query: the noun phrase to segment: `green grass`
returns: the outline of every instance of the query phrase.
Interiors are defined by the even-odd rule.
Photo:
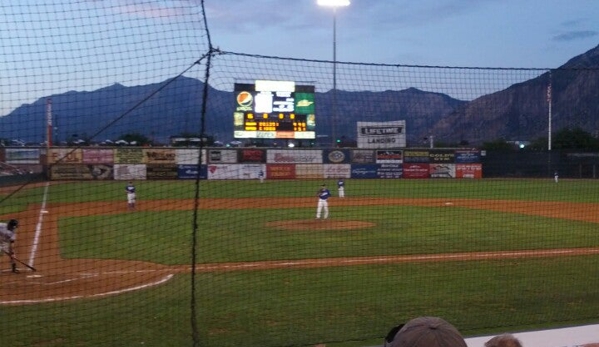
[[[548,259],[501,259],[492,261],[366,265],[334,268],[276,270],[195,274],[194,287],[201,346],[307,346],[323,342],[345,346],[377,345],[392,326],[420,315],[440,315],[455,324],[466,336],[599,322],[599,277],[594,275],[599,264],[599,255]],[[316,208],[251,208],[240,210],[199,210],[197,224],[197,260],[202,263],[359,256],[563,248],[561,247],[599,247],[599,224],[454,207],[382,206],[336,207],[333,200],[330,213],[334,219],[370,221],[376,226],[354,230],[289,231],[264,226],[267,221],[312,219]],[[33,333],[8,335],[4,341],[13,346],[141,346],[178,346],[191,344],[191,276],[182,273],[166,284],[145,290],[99,299],[14,307],[0,307],[0,314],[12,317],[4,322],[6,331],[22,331],[29,325],[37,327]],[[102,258],[140,260],[170,265],[190,263],[194,211],[126,212],[114,215],[61,218],[59,222],[61,255],[68,258]],[[559,185],[550,180],[346,180],[347,197],[450,198],[597,203],[597,182],[592,180],[560,181]],[[322,180],[290,181],[202,181],[198,193],[201,199],[256,197],[312,197]],[[48,197],[49,203],[99,201],[125,204],[124,182],[78,182],[51,186]],[[196,193],[194,182],[136,181],[140,201],[178,198],[193,199]],[[41,202],[43,188],[24,189],[0,206],[1,216]],[[335,180],[324,180],[334,191]]]
[[[599,183],[595,180],[562,180],[556,185],[551,179],[494,179],[472,180],[442,179],[420,180],[357,180],[347,179],[346,184],[346,196],[351,197],[390,197],[413,198],[459,198],[509,200],[542,201],[596,202],[599,195]],[[200,181],[198,192],[200,198],[284,197],[312,197],[322,183],[326,183],[334,193],[336,189],[334,178],[321,180],[287,180],[283,181],[267,180],[263,185],[256,181]],[[123,201],[126,182],[120,181],[84,181],[64,183],[50,187],[49,202],[119,201]],[[141,200],[145,199],[194,198],[196,193],[195,181],[141,181],[135,182]],[[25,199],[33,203],[39,203],[43,194],[44,187],[22,190],[0,205],[0,209],[17,199]]]
[[[201,211],[198,223],[198,262],[254,261],[334,257],[421,254],[435,253],[588,247],[599,246],[599,224],[458,208],[432,208],[401,206],[378,206],[365,208],[356,207],[346,208],[334,214],[335,218],[368,221],[375,225],[364,229],[350,230],[289,231],[265,226],[264,221],[311,219],[313,209],[283,210],[213,210]],[[64,258],[109,258],[140,260],[166,264],[187,264],[192,240],[191,211],[163,211],[127,213],[116,215],[63,218],[60,223],[60,238]]]
[[[285,270],[198,275],[197,304],[199,308],[198,324],[200,328],[203,346],[227,346],[231,345],[264,346],[311,345],[324,341],[346,341],[345,345],[362,346],[380,342],[390,327],[420,315],[440,315],[454,324],[466,336],[500,331],[512,331],[537,328],[547,321],[565,324],[585,323],[594,320],[599,302],[599,296],[589,295],[589,287],[598,288],[599,278],[587,276],[596,269],[598,257],[545,260],[464,262],[428,264],[406,264],[386,266],[362,266],[306,270]],[[189,346],[190,327],[189,322],[190,284],[188,276],[178,276],[167,285],[105,299],[72,301],[63,303],[2,308],[2,313],[12,317],[4,323],[7,331],[21,331],[25,325],[37,327],[28,333],[15,335],[3,340],[13,346],[49,345],[54,346],[132,346],[144,341],[144,346]]]

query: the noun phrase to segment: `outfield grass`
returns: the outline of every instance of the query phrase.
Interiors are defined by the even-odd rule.
[[[351,197],[391,197],[414,198],[454,198],[543,201],[599,202],[599,180],[561,180],[557,185],[551,179],[499,179],[465,180],[450,179],[418,180],[355,180],[347,179],[346,184],[346,196]],[[200,181],[198,192],[199,198],[285,197],[312,197],[322,183],[326,183],[331,191],[335,193],[336,179],[324,179],[322,180],[286,180],[282,181],[268,180],[262,185],[257,181]],[[50,187],[49,202],[120,201],[125,201],[124,188],[127,182],[119,181],[84,181],[64,183]],[[195,181],[141,181],[135,182],[141,200],[145,199],[194,198],[196,194]],[[28,189],[24,189],[11,197],[10,204],[28,202],[38,203],[44,191],[43,187]],[[0,205],[0,209],[5,208],[9,203],[5,202]]]
[[[340,346],[358,346],[378,344],[391,327],[416,316],[437,314],[452,322],[466,335],[471,335],[599,322],[599,278],[594,275],[599,264],[599,255],[549,259],[504,259],[470,262],[388,264],[314,269],[298,269],[196,274],[195,293],[202,346],[298,346],[338,342]],[[263,226],[266,221],[310,219],[315,208],[271,208],[235,210],[201,210],[198,214],[198,261],[202,263],[358,256],[587,247],[599,247],[599,224],[461,208],[402,206],[349,207],[338,210],[332,203],[331,210],[333,218],[373,222],[376,226],[359,230],[287,231]],[[12,346],[83,346],[114,345],[175,346],[190,345],[191,284],[189,275],[184,274],[158,287],[108,298],[18,307],[0,307],[0,312],[12,317],[5,322],[7,330],[17,330],[27,323],[39,326],[35,333],[8,339]],[[170,265],[189,264],[193,211],[129,212],[115,215],[62,218],[59,222],[61,255],[70,258],[107,258],[139,260]],[[597,181],[502,180],[346,180],[346,195],[353,197],[453,198],[543,201],[596,202]],[[201,199],[246,197],[313,197],[321,181],[269,181],[265,183],[237,181],[202,181],[197,193]],[[47,202],[125,201],[123,182],[81,182],[51,186]],[[192,199],[196,194],[194,182],[154,182],[136,182],[141,201],[180,198]],[[40,201],[44,188],[25,189],[11,198],[17,203],[8,207],[0,204],[0,214]],[[334,192],[334,180],[325,180]]]

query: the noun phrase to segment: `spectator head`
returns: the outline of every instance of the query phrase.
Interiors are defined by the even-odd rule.
[[[395,337],[395,336],[398,332],[404,325],[405,324],[399,324],[399,325],[394,327],[390,330],[385,338],[384,345],[384,347],[392,346],[391,345],[391,341],[392,343]]]
[[[455,327],[443,319],[436,317],[420,317],[411,320],[401,327],[389,342],[387,342],[394,329],[389,332],[385,342],[385,347],[467,347],[464,339]]]
[[[508,333],[498,335],[492,338],[488,341],[485,343],[485,347],[522,347],[521,343],[517,338],[512,335]]]

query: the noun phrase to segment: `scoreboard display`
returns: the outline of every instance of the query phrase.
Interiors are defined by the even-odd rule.
[[[315,88],[311,85],[297,85],[291,81],[258,80],[253,83],[235,83],[234,88],[235,103],[234,120],[234,138],[275,139],[315,139],[315,111],[314,102]]]

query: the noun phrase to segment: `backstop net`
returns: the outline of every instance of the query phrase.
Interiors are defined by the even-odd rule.
[[[98,345],[199,346],[243,345],[247,346],[380,345],[390,328],[419,316],[441,316],[468,336],[597,322],[599,280],[593,275],[599,261],[598,214],[593,180],[572,178],[595,178],[596,153],[581,150],[568,153],[552,152],[556,128],[590,129],[597,109],[588,91],[597,90],[597,69],[583,59],[573,66],[551,69],[452,67],[314,60],[249,54],[219,49],[219,37],[211,36],[204,2],[37,1],[1,5],[2,79],[0,86],[0,217],[0,311],[5,315],[3,341],[14,346],[94,346]],[[521,151],[501,152],[512,146],[521,147]],[[496,144],[499,151],[483,149]]]

